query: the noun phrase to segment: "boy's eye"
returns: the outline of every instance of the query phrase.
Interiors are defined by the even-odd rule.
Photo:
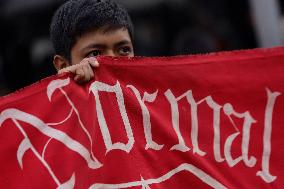
[[[95,57],[99,55],[101,55],[101,51],[99,50],[95,50],[91,51],[90,53],[88,53],[87,57]]]
[[[124,56],[128,56],[132,51],[131,47],[126,46],[119,48],[119,50],[118,51],[119,55]]]

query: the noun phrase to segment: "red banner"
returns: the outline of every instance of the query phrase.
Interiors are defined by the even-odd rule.
[[[239,189],[248,188],[284,188],[284,153],[282,148],[284,143],[284,80],[284,48],[276,48],[220,53],[207,55],[154,58],[121,58],[99,57],[100,66],[95,72],[95,79],[82,86],[75,83],[69,75],[53,76],[13,94],[0,99],[0,188],[86,188],[90,189],[139,188],[149,189],[172,188],[184,189],[193,188]]]

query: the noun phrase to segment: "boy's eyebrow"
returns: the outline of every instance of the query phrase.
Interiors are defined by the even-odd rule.
[[[107,46],[103,44],[99,44],[93,43],[91,44],[90,44],[82,49],[83,51],[86,50],[94,48],[104,48]]]
[[[82,49],[83,51],[86,50],[94,48],[105,48],[108,46],[104,44],[90,43],[92,44],[90,44]],[[121,41],[120,41],[114,44],[114,47],[119,47],[119,46],[131,44],[131,41],[127,40],[123,40]]]
[[[121,41],[117,43],[116,42],[114,46],[117,47],[124,45],[128,45],[132,43],[128,40],[123,40]]]

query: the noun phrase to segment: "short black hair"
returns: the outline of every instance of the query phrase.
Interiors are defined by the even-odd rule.
[[[77,39],[81,36],[90,31],[102,28],[107,31],[109,31],[120,28],[126,28],[130,35],[132,42],[133,40],[133,25],[130,17],[126,9],[120,5],[116,3],[111,0],[69,0],[58,8],[53,17],[50,28],[50,37],[56,54],[63,56],[69,60],[71,60],[71,49],[75,44]]]

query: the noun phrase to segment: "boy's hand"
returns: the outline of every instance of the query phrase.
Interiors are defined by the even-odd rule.
[[[78,64],[74,64],[76,65],[69,66],[58,71],[58,75],[59,74],[66,72],[70,72],[74,74],[75,75],[74,78],[75,81],[80,84],[85,83],[89,81],[94,77],[94,73],[92,69],[92,67],[99,67],[99,64],[95,57],[91,57],[89,58],[85,58]]]

